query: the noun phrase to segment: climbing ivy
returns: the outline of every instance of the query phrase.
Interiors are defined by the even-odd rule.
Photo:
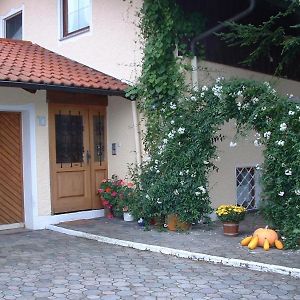
[[[218,132],[223,123],[236,118],[238,132],[252,128],[260,134],[255,145],[264,146],[265,163],[263,167],[263,211],[273,226],[285,236],[287,247],[296,247],[299,239],[300,227],[300,205],[299,201],[300,191],[299,174],[300,156],[299,127],[300,107],[286,97],[282,97],[267,83],[239,80],[225,81],[219,78],[212,87],[203,86],[199,92],[190,91],[185,81],[184,62],[173,54],[179,44],[182,52],[188,55],[188,47],[180,41],[189,40],[195,32],[190,31],[188,36],[184,34],[184,27],[191,28],[189,21],[185,22],[184,15],[172,0],[145,0],[141,15],[141,31],[145,42],[144,51],[143,70],[138,84],[128,92],[128,97],[139,98],[139,108],[145,117],[146,131],[144,138],[144,143],[147,154],[147,158],[143,164],[132,170],[132,174],[136,187],[135,201],[131,202],[131,208],[136,217],[145,217],[147,222],[153,217],[159,217],[176,212],[182,221],[194,222],[206,216],[213,210],[210,205],[208,175],[211,171],[217,169],[214,163],[218,156],[216,142],[223,139]]]

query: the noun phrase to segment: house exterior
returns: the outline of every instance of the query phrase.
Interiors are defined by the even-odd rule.
[[[5,224],[4,228],[24,225],[29,228],[37,229],[63,221],[104,216],[103,210],[96,194],[97,187],[101,179],[117,174],[121,178],[128,176],[128,165],[141,161],[141,141],[138,115],[134,103],[125,98],[126,83],[134,83],[138,78],[142,58],[141,43],[138,34],[138,18],[136,13],[142,4],[142,0],[127,1],[111,0],[98,1],[94,0],[1,0],[0,5],[0,37],[31,42],[0,40],[0,138],[0,165],[7,163],[0,171],[0,225]],[[222,131],[226,138],[219,146],[221,159],[217,162],[220,172],[211,174],[210,189],[213,207],[223,203],[238,203],[256,209],[259,199],[259,174],[255,167],[263,162],[262,149],[253,146],[254,134],[246,140],[238,141],[235,149],[228,146],[234,139],[234,125],[230,123],[223,126]],[[300,96],[299,82],[283,79],[276,81],[271,76],[210,62],[200,62],[197,80],[206,85],[219,76],[235,76],[273,81],[280,92]]]

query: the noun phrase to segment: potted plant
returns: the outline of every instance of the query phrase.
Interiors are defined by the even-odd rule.
[[[223,231],[224,235],[234,236],[238,235],[239,229],[239,222],[243,220],[245,218],[246,210],[244,207],[235,205],[222,205],[217,208],[216,212],[217,216],[219,219],[223,224]]]
[[[124,180],[120,179],[114,174],[111,179],[103,179],[98,190],[99,195],[103,205],[109,212],[107,213],[107,217],[111,218],[114,216],[123,216],[125,221],[132,221],[133,218],[129,211],[128,207],[133,191],[133,185],[131,182],[127,183]]]

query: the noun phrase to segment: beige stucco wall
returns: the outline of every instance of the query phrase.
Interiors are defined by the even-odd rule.
[[[35,94],[30,93],[18,88],[0,87],[0,105],[4,105],[9,106],[18,105],[33,104],[34,106],[36,117],[35,127],[36,137],[36,142],[37,182],[38,211],[39,215],[50,215],[51,211],[50,188],[50,179],[49,156],[49,146],[48,123],[44,126],[39,126],[37,119],[39,115],[45,117],[48,122],[48,106],[46,102],[46,91],[39,91]]]
[[[118,175],[121,178],[129,178],[128,166],[136,162],[136,148],[134,136],[134,127],[132,115],[132,110],[130,101],[120,97],[109,97],[108,104],[108,140],[108,162],[109,168],[108,170],[110,178],[114,174]],[[112,155],[112,143],[116,143],[117,146],[116,151],[116,155]]]
[[[138,30],[136,25],[138,21],[136,13],[143,0],[126,1],[114,0],[91,0],[92,4],[92,17],[90,31],[70,38],[61,39],[61,0],[0,0],[0,16],[4,17],[23,7],[23,39],[31,41],[51,50],[87,65],[122,80],[131,81],[135,81],[139,69],[138,65],[141,60],[141,52],[137,34]]]
[[[210,189],[210,194],[213,207],[216,207],[221,204],[235,204],[237,200],[236,197],[236,189],[235,168],[240,167],[255,166],[263,162],[262,148],[254,146],[255,132],[251,132],[245,137],[239,137],[237,141],[237,146],[232,149],[229,145],[231,141],[236,141],[236,132],[234,124],[234,120],[223,125],[220,132],[226,137],[222,142],[218,143],[218,154],[221,160],[214,162],[219,169],[218,173],[212,172],[209,179]],[[234,78],[244,78],[271,82],[277,91],[283,94],[291,94],[300,97],[300,83],[295,81],[280,79],[267,75],[242,69],[209,62],[200,62],[199,67],[198,79],[200,85],[207,85],[212,83],[217,77]]]

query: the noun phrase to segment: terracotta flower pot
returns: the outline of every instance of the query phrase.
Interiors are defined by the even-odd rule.
[[[233,236],[237,236],[239,233],[239,223],[225,222],[223,222],[223,231],[224,235]]]
[[[113,213],[112,208],[105,208],[105,217],[109,219],[115,218],[114,217]]]
[[[176,214],[170,214],[172,215],[168,215],[167,218],[168,230],[173,231],[186,231],[190,229],[191,225],[191,224],[185,222],[181,222]]]

